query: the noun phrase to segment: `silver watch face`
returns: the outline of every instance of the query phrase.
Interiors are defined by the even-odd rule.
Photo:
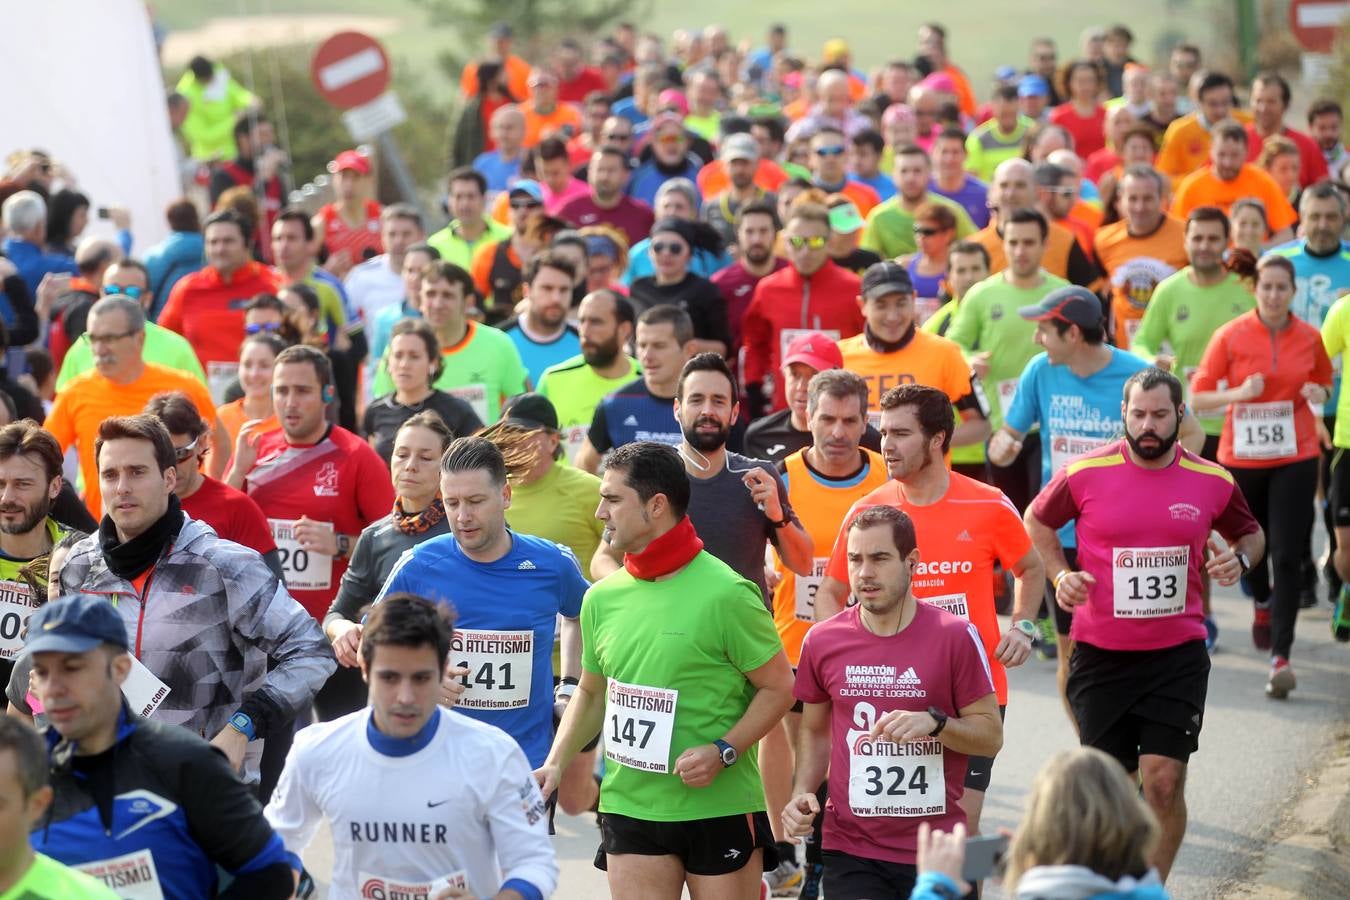
[[[729,766],[733,764],[737,761],[738,755],[735,748],[729,746],[721,749],[721,760],[725,766]]]

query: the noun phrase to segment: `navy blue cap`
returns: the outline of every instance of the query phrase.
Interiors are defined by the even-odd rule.
[[[1093,292],[1081,286],[1069,285],[1050,292],[1038,304],[1022,307],[1018,311],[1022,318],[1034,321],[1051,319],[1079,326],[1082,330],[1102,326],[1104,319],[1101,301]]]
[[[106,598],[90,594],[72,594],[60,598],[40,608],[29,619],[24,653],[52,652],[80,654],[106,643],[127,649],[129,645],[126,627],[118,612]]]

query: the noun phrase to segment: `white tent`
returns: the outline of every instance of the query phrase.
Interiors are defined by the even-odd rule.
[[[143,0],[17,0],[5,4],[5,103],[0,118],[0,156],[21,148],[46,149],[69,168],[94,206],[124,206],[131,212],[136,255],[168,234],[163,211],[181,192],[165,104],[166,93]],[[109,226],[91,217],[88,234]]]

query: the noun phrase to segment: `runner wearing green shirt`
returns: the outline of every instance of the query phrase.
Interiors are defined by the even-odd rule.
[[[504,332],[466,319],[466,310],[474,295],[472,279],[466,271],[454,264],[438,261],[428,266],[421,279],[422,316],[434,328],[441,345],[443,369],[433,386],[468,402],[483,423],[496,422],[503,400],[527,390],[528,380],[526,369],[514,344]],[[384,363],[378,367],[374,393],[378,397],[392,392],[395,387]]]
[[[1035,341],[1036,324],[1017,314],[1019,309],[1038,304],[1049,293],[1069,283],[1041,269],[1049,223],[1039,211],[1029,208],[1014,210],[1003,227],[1002,241],[1008,267],[972,287],[963,299],[946,336],[958,344],[971,361],[973,369],[985,387],[991,430],[997,431],[1004,421],[1004,411],[1012,404],[1019,379],[1028,362],[1042,351]],[[1021,511],[1027,508],[1039,485],[1040,450],[1038,441],[1025,441],[1018,457],[1010,466],[993,468],[993,481]]]
[[[187,339],[175,332],[157,325],[149,321],[147,312],[143,358],[147,361],[188,373],[206,385],[206,375],[194,349]],[[144,265],[137,260],[123,259],[109,267],[104,274],[102,285],[103,296],[121,294],[141,303],[147,311],[153,300],[149,287],[149,275]],[[94,368],[94,356],[90,342],[86,339],[73,342],[65,354],[56,382],[56,389],[59,393],[72,378]]]
[[[1327,495],[1336,541],[1333,563],[1342,581],[1331,623],[1332,633],[1336,640],[1343,642],[1350,641],[1350,390],[1343,385],[1338,398],[1333,443],[1334,449]],[[1345,354],[1350,351],[1350,294],[1337,300],[1328,311],[1322,325],[1323,346],[1334,363],[1339,357],[1343,367]]]
[[[946,336],[959,308],[960,302],[974,286],[989,277],[990,262],[988,252],[982,245],[972,241],[955,241],[949,246],[947,256],[947,272],[942,282],[950,297],[922,326],[923,330],[942,336]],[[952,469],[982,481],[988,481],[985,447],[983,443],[951,448]]]
[[[1225,268],[1223,254],[1228,242],[1229,223],[1226,216],[1215,207],[1202,207],[1192,212],[1185,226],[1184,247],[1190,265],[1160,282],[1154,290],[1131,346],[1132,352],[1177,374],[1186,388],[1188,404],[1190,375],[1199,364],[1211,337],[1223,325],[1255,307],[1255,297],[1238,277]],[[1202,456],[1217,462],[1217,449],[1225,418],[1222,412],[1216,415],[1197,417],[1206,435]]]
[[[777,865],[754,746],[792,705],[792,673],[772,621],[755,586],[705,551],[686,514],[691,491],[684,464],[674,447],[638,441],[616,449],[607,461],[597,515],[605,524],[605,540],[625,554],[623,567],[589,589],[582,607],[583,673],[546,761],[535,773],[546,796],[557,787],[560,775],[581,748],[604,730],[607,764],[599,804],[602,839],[595,865],[607,870],[613,893],[630,893],[634,884],[644,885],[653,896],[676,896],[686,884],[695,895],[755,897],[763,872]]]
[[[448,225],[428,237],[427,243],[438,251],[442,259],[455,264],[466,270],[470,269],[474,253],[484,245],[509,240],[514,232],[511,226],[500,223],[486,213],[487,180],[482,174],[470,167],[466,166],[451,171],[448,180],[448,204],[452,220]]]
[[[557,412],[558,426],[562,433],[563,449],[569,462],[573,461],[585,441],[597,407],[606,396],[631,382],[641,374],[639,364],[624,351],[634,331],[634,310],[626,299],[609,289],[599,289],[584,297],[578,309],[577,327],[582,353],[544,370],[537,391],[549,399]]]
[[[956,218],[956,238],[960,240],[974,234],[977,230],[965,209],[957,203],[929,190],[931,175],[931,160],[919,146],[910,145],[898,149],[895,154],[893,177],[897,190],[896,195],[875,207],[867,216],[861,244],[862,248],[876,252],[886,259],[916,252],[917,248],[914,232],[914,213],[926,202],[938,203],[950,209]]]
[[[39,828],[53,800],[53,791],[49,784],[47,751],[42,739],[32,727],[13,717],[0,716],[0,808],[6,811],[0,819],[0,900],[116,900],[116,895],[99,881],[32,850],[29,840],[30,831]]]

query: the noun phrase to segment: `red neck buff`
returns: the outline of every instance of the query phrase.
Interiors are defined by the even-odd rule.
[[[689,563],[703,548],[704,544],[697,534],[687,514],[674,528],[650,542],[644,550],[638,553],[624,553],[624,565],[626,570],[636,578],[650,580],[673,573]]]

